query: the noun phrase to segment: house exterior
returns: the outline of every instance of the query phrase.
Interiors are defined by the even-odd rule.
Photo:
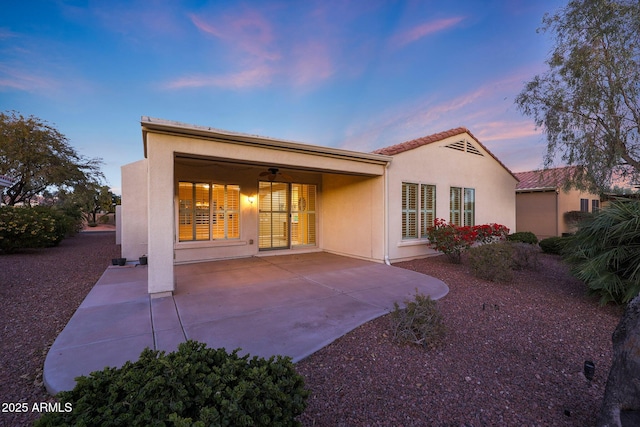
[[[120,217],[122,256],[133,260],[146,253],[149,260],[148,289],[153,295],[174,291],[174,264],[240,257],[323,251],[380,262],[392,262],[434,254],[425,237],[425,229],[437,216],[464,225],[498,222],[514,229],[516,177],[466,129],[460,128],[368,153],[305,144],[145,117],[141,121],[145,159],[122,166],[122,205]]]
[[[426,233],[426,228],[432,225],[434,218],[441,218],[456,225],[465,226],[493,223],[503,224],[513,230],[515,226],[515,188],[517,180],[513,173],[503,164],[466,128],[458,128],[380,149],[374,152],[394,157],[388,168],[388,254],[392,261],[406,260],[431,254]]]
[[[531,231],[540,239],[554,236],[558,236],[575,231],[575,222],[566,216],[568,212],[597,212],[600,208],[600,195],[573,189],[567,190],[563,188],[565,183],[577,167],[563,167],[549,169],[514,173],[519,180],[516,191],[516,231]]]

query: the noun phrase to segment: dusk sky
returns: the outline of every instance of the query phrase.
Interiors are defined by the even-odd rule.
[[[150,0],[128,1],[55,1],[5,0],[0,15],[0,111],[14,110],[26,116],[34,115],[55,126],[82,156],[103,158],[107,184],[120,194],[120,166],[143,158],[140,117],[147,116],[318,145],[368,151],[461,126],[466,127],[514,173],[539,168],[546,145],[544,137],[534,126],[533,120],[520,114],[513,100],[532,77],[546,70],[545,60],[552,46],[551,34],[537,32],[545,12],[555,13],[567,2],[547,0],[357,1],[192,1]]]

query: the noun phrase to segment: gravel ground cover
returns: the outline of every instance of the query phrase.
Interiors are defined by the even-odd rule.
[[[390,338],[389,315],[379,318],[360,327],[299,363],[298,367],[311,391],[308,407],[301,419],[305,426],[574,426],[593,426],[601,404],[612,355],[611,336],[622,314],[621,307],[600,307],[595,299],[585,296],[585,286],[570,276],[558,257],[542,254],[539,270],[517,272],[511,284],[492,283],[475,278],[466,265],[453,265],[443,256],[395,264],[400,267],[422,272],[437,277],[449,285],[450,293],[438,302],[447,328],[447,336],[438,348],[428,350],[414,346],[394,344]],[[592,360],[597,368],[592,383],[582,374],[584,360]]]
[[[595,299],[585,296],[583,284],[571,278],[565,267],[556,256],[542,255],[539,270],[518,272],[509,284],[492,283],[472,277],[467,265],[452,265],[442,256],[395,264],[400,267],[429,274],[447,282],[451,292],[438,303],[447,327],[445,339],[436,349],[394,344],[390,339],[389,316],[383,316],[358,328],[296,365],[311,392],[307,409],[300,419],[304,426],[593,426],[601,403],[612,356],[611,335],[622,313],[621,307],[600,307]],[[0,350],[0,394],[2,403],[34,403],[52,401],[42,385],[42,368],[47,350],[91,288],[119,251],[112,233],[83,233],[63,241],[59,247],[0,256],[1,345]],[[38,413],[4,413],[0,414],[0,426],[31,425]],[[582,373],[584,360],[592,360],[597,368],[593,382],[586,381]]]
[[[119,256],[119,247],[115,243],[115,232],[86,232],[63,240],[58,247],[32,250],[16,254],[0,255],[0,400],[3,405],[0,414],[0,426],[28,426],[40,415],[31,411],[33,405],[52,400],[43,386],[42,371],[47,351],[85,297],[111,262],[112,257]],[[18,412],[8,404],[27,403],[29,408],[26,413]]]

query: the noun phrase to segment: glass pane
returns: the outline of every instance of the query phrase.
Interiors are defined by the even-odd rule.
[[[435,197],[436,189],[435,185],[422,185],[421,188],[421,216],[421,236],[426,237],[428,228],[434,225],[435,215]]]
[[[462,189],[458,187],[451,187],[450,192],[450,223],[459,226],[461,225],[461,207]]]
[[[465,188],[464,191],[464,226],[471,226],[475,225],[475,189]]]
[[[209,221],[210,213],[209,206],[210,188],[209,184],[197,183],[195,185],[195,240],[207,240],[210,238],[209,229]]]
[[[179,228],[179,240],[181,241],[194,240],[193,231],[194,220],[193,213],[193,184],[186,182],[179,182]]]
[[[292,184],[292,198],[291,203],[292,207],[291,224],[291,245],[315,245],[316,241],[315,216],[315,212],[316,186],[308,184]]]
[[[259,182],[259,201],[258,205],[259,209],[259,249],[289,248],[289,218],[288,197],[289,183],[265,182]]]
[[[402,185],[402,238],[418,238],[417,215],[418,184],[404,183]]]

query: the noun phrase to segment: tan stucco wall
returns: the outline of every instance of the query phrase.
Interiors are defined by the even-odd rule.
[[[384,177],[368,177],[332,174],[323,176],[323,193],[321,215],[321,224],[322,248],[327,251],[378,261],[384,261]]]
[[[128,259],[135,259],[148,252],[147,241],[148,208],[147,201],[147,160],[145,159],[122,166],[121,169],[122,189],[121,208],[116,218],[121,230],[121,250],[122,256]]]
[[[175,153],[195,154],[199,156],[240,161],[248,163],[254,162],[266,165],[290,165],[306,169],[313,169],[321,171],[332,171],[341,173],[345,172],[372,175],[381,175],[383,168],[380,164],[357,161],[329,156],[324,156],[314,152],[307,153],[296,151],[290,151],[267,146],[239,144],[227,142],[215,139],[203,139],[164,134],[148,133],[147,138],[147,153],[151,144],[167,146]]]
[[[592,212],[592,200],[600,200],[599,194],[598,195],[573,189],[566,192],[562,190],[559,195],[559,223],[560,235],[563,233],[571,233],[576,232],[575,225],[566,222],[564,218],[564,213],[571,211],[580,211],[580,198],[588,199],[588,211]]]
[[[515,187],[517,182],[513,175],[487,153],[468,135],[458,135],[439,142],[426,145],[395,155],[388,169],[389,217],[389,257],[392,262],[434,254],[426,239],[402,239],[401,221],[402,217],[402,182],[428,184],[436,185],[436,217],[449,221],[450,209],[449,187],[475,188],[475,224],[497,223],[502,224],[514,230],[516,226],[515,203]],[[476,148],[483,152],[483,156],[455,150],[444,146],[463,139],[473,143]]]

